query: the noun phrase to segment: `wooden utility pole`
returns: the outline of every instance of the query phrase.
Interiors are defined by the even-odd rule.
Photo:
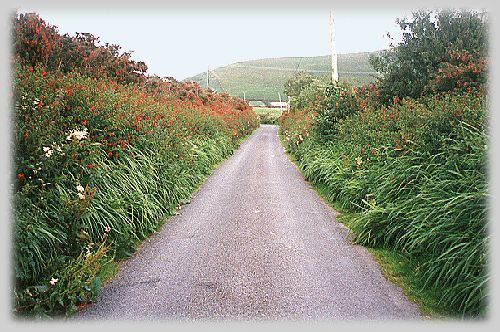
[[[283,113],[282,108],[282,101],[281,96],[279,91],[278,93],[279,101],[280,105],[279,103],[280,107],[280,111],[281,115]]]
[[[206,78],[207,88],[209,88],[209,65],[207,69],[207,74]]]
[[[332,8],[330,11],[330,35],[331,49],[332,71],[332,82],[337,82],[339,78],[338,74],[337,61],[337,54],[335,44],[335,36],[334,17],[334,13]]]

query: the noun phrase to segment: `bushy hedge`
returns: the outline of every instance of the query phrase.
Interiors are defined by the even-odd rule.
[[[449,93],[418,99],[405,99],[390,107],[377,109],[367,108],[349,116],[336,126],[335,136],[326,141],[305,126],[307,117],[300,113],[291,114],[281,119],[282,130],[288,150],[292,152],[308,180],[325,185],[331,198],[347,210],[360,212],[352,227],[356,242],[371,247],[382,247],[405,254],[415,265],[415,273],[428,288],[442,291],[441,305],[451,311],[467,316],[483,315],[486,307],[487,291],[487,180],[486,175],[487,153],[487,129],[486,125],[487,103],[482,90],[473,89],[468,92]]]
[[[67,34],[61,35],[56,27],[46,22],[36,13],[17,13],[11,18],[12,28],[13,50],[22,60],[25,64],[31,66],[42,65],[51,72],[57,70],[65,73],[72,72],[77,72],[94,77],[112,77],[120,83],[143,82],[146,78],[147,65],[143,62],[137,62],[131,59],[132,52],[120,52],[121,46],[114,44],[101,45],[99,38],[89,33],[78,33],[73,37]]]
[[[215,166],[230,154],[243,137],[251,133],[259,124],[257,116],[243,100],[201,89],[199,85],[176,81],[172,79],[142,76],[140,81],[133,80],[133,71],[114,73],[111,69],[101,76],[84,68],[85,64],[73,63],[65,49],[59,49],[58,57],[64,61],[65,68],[50,66],[53,54],[38,54],[38,42],[46,40],[46,26],[36,15],[17,19],[15,27],[20,39],[29,29],[37,42],[14,39],[15,46],[22,44],[13,58],[13,138],[15,174],[12,179],[14,202],[13,252],[14,280],[14,310],[17,314],[41,316],[73,313],[94,297],[112,260],[129,256],[140,241],[153,232],[183,203],[188,201],[192,192],[198,187]],[[77,46],[82,42],[95,51],[86,41],[73,40]],[[120,61],[120,55],[114,54],[109,59]],[[59,38],[56,30],[51,30],[53,39]]]

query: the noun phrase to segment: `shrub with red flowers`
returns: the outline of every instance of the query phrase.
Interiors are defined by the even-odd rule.
[[[285,146],[291,151],[294,151],[306,138],[310,136],[311,125],[315,116],[314,112],[307,110],[301,110],[303,111],[287,112],[283,113],[282,116],[278,119],[280,127],[280,131],[283,137]]]
[[[458,51],[451,51],[449,54],[450,60],[440,64],[437,73],[435,73],[434,78],[430,81],[426,87],[426,90],[435,93],[450,91],[470,91],[474,88],[479,88],[487,82],[487,62],[485,57],[480,55],[478,52]]]
[[[49,70],[58,70],[66,73],[76,71],[88,76],[97,77],[108,76],[121,83],[142,82],[146,77],[147,65],[143,62],[138,62],[131,60],[131,52],[120,53],[120,46],[113,44],[100,45],[99,38],[89,33],[77,33],[74,38],[66,34],[60,35],[56,27],[47,23],[35,13],[17,14],[12,18],[12,32],[14,44],[14,52],[25,65],[32,67],[40,65]]]

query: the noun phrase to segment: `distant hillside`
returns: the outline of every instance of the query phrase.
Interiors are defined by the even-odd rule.
[[[290,57],[261,59],[236,63],[210,71],[210,86],[218,91],[224,91],[234,96],[243,97],[244,92],[247,99],[266,100],[278,100],[278,91],[284,99],[283,85],[296,71],[307,71],[319,76],[329,76],[331,68],[331,56],[319,56],[317,57]],[[338,54],[339,81],[348,82],[354,85],[362,85],[374,81],[375,73],[368,60],[370,52]],[[185,81],[194,81],[206,88],[206,72],[185,79]]]

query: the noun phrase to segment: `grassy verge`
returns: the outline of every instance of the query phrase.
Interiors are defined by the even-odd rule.
[[[442,308],[439,304],[439,300],[442,294],[436,290],[431,291],[424,289],[422,280],[416,277],[414,271],[416,267],[408,257],[397,252],[381,248],[374,248],[366,247],[369,252],[373,255],[386,279],[401,288],[407,298],[418,305],[424,317],[435,319],[450,317],[452,313]],[[329,198],[327,187],[323,184],[311,184],[321,198],[338,213],[336,220],[351,229],[357,217],[359,217],[360,213],[352,212],[342,209],[340,203]]]
[[[424,288],[422,280],[415,275],[414,271],[416,267],[412,262],[410,258],[400,253],[386,249],[365,247],[373,255],[386,279],[401,288],[408,299],[418,305],[424,318],[435,319],[451,317],[454,314],[441,306],[439,301],[443,293],[436,289],[431,290]],[[335,200],[331,199],[328,188],[324,183],[313,182],[309,182],[322,200],[337,212],[336,221],[340,222],[351,230],[360,213],[349,211],[343,208],[340,202]],[[287,157],[302,171],[301,167],[294,156],[286,150]],[[279,138],[281,143],[284,147],[283,137],[280,133]]]
[[[212,165],[204,177],[200,178],[198,182],[193,187],[191,193],[179,200],[178,204],[176,209],[172,210],[167,214],[160,218],[159,217],[154,231],[148,234],[143,240],[139,240],[134,243],[133,249],[131,249],[124,255],[116,255],[116,250],[114,253],[111,260],[105,261],[100,267],[97,276],[102,282],[102,287],[113,278],[119,271],[121,267],[121,264],[131,258],[133,254],[140,250],[146,239],[156,232],[160,231],[163,225],[168,222],[171,217],[186,204],[189,204],[193,196],[206,181],[215,170],[234,153],[244,141],[248,139],[251,134],[250,134],[238,139],[234,144],[234,149],[230,151],[228,155]],[[87,303],[78,306],[79,310],[83,309]]]
[[[311,182],[324,184],[327,188],[328,197],[337,202],[342,209],[357,213],[350,224],[353,234],[353,242],[371,248],[385,249],[402,254],[409,259],[414,275],[422,281],[422,288],[436,295],[440,307],[451,312],[450,316],[465,319],[482,319],[488,310],[487,304],[489,276],[487,270],[487,250],[489,239],[487,231],[487,201],[488,193],[485,169],[487,154],[486,99],[482,89],[471,90],[464,92],[405,100],[388,108],[369,107],[355,111],[342,120],[331,118],[326,114],[318,113],[311,121],[311,113],[291,112],[280,117],[280,130],[284,137],[282,142],[294,156],[306,179]],[[346,112],[351,111],[351,99],[346,99],[342,104]]]

